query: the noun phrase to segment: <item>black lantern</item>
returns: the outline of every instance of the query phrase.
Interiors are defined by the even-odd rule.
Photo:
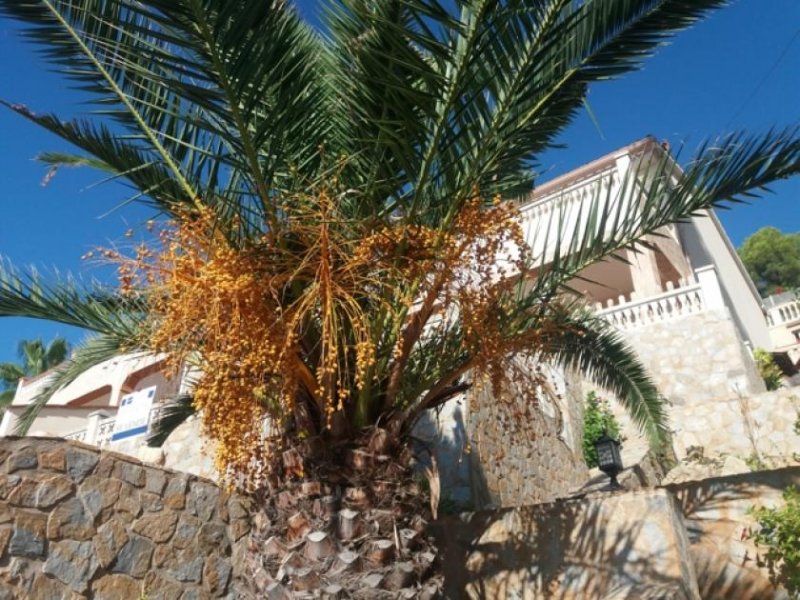
[[[620,452],[621,445],[619,441],[610,437],[605,431],[603,436],[594,442],[595,447],[598,459],[598,468],[605,473],[611,478],[611,489],[618,489],[622,487],[617,480],[617,476],[623,469],[623,465]]]

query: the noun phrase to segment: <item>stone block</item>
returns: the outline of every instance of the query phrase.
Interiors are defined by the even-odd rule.
[[[100,526],[93,540],[95,547],[98,560],[101,567],[106,568],[110,565],[127,542],[129,538],[126,528],[121,522],[112,519]]]
[[[98,453],[80,449],[71,446],[66,449],[65,454],[66,470],[67,474],[73,481],[80,482],[84,480],[92,471],[99,461]]]
[[[230,561],[222,559],[216,554],[213,554],[205,560],[203,571],[203,589],[213,597],[219,597],[223,595],[227,589],[231,574],[231,568]]]
[[[175,530],[178,519],[178,513],[171,511],[162,511],[162,512],[146,514],[133,523],[132,531],[157,543],[163,543],[168,541],[172,536]]]
[[[128,599],[135,600],[142,597],[140,592],[141,586],[140,582],[126,575],[118,574],[109,574],[101,577],[92,583],[91,596],[94,600],[119,600]]]
[[[167,481],[167,476],[164,471],[159,469],[148,468],[145,470],[146,478],[145,488],[148,492],[160,495],[163,491]]]
[[[35,504],[37,508],[48,509],[63,499],[71,495],[74,491],[75,487],[71,480],[61,475],[57,475],[40,480],[36,495],[36,499]]]
[[[23,507],[32,508],[36,508],[36,496],[39,486],[38,481],[25,477],[23,477],[18,484],[11,489],[7,496],[7,500],[9,504]]]
[[[52,600],[68,597],[64,592],[64,585],[58,580],[41,572],[35,575],[30,590],[30,599],[43,599]],[[0,595],[0,599],[3,599],[2,595]],[[9,598],[13,598],[11,595]]]
[[[196,481],[191,484],[189,492],[186,499],[187,505],[187,510],[192,514],[198,516],[202,520],[206,521],[212,517],[215,508],[220,495],[220,489],[212,484]]]
[[[81,592],[87,589],[88,585],[98,568],[98,562],[94,552],[93,544],[89,541],[64,540],[52,544],[43,568],[43,572],[54,577],[76,591]]]
[[[148,600],[180,600],[183,591],[183,587],[172,580],[166,578],[161,574],[151,570],[146,576],[142,585],[142,595],[146,595]]]
[[[140,498],[141,506],[144,512],[161,512],[164,508],[163,500],[160,494],[151,493],[151,492],[142,491],[140,494]]]
[[[172,567],[168,569],[168,574],[177,581],[182,582],[200,583],[202,576],[202,572],[204,565],[204,557],[191,548],[187,548],[176,557],[175,563]]]
[[[39,451],[38,456],[39,468],[64,473],[66,469],[66,449],[62,446],[58,446],[48,450]]]
[[[200,551],[206,554],[216,551],[223,553],[230,553],[230,540],[227,532],[227,528],[223,523],[217,522],[210,522],[202,524],[197,539],[196,544]]]
[[[118,480],[92,475],[84,480],[79,489],[78,496],[83,502],[87,510],[93,519],[97,519],[101,512],[112,507],[118,500],[122,483]]]
[[[71,498],[56,506],[50,513],[47,523],[47,537],[52,540],[68,538],[74,540],[88,540],[92,538],[96,531],[94,524],[94,519],[78,498]]]
[[[9,525],[0,526],[0,557],[2,557],[5,553],[13,531],[12,527]]]
[[[45,553],[46,541],[47,519],[46,515],[36,512],[30,512],[18,510],[14,522],[14,529],[9,546],[9,553],[13,556],[36,558],[42,558]]]
[[[229,526],[229,530],[232,538],[232,541],[236,542],[250,531],[251,526],[248,519],[234,519]]]
[[[188,481],[185,476],[176,475],[169,480],[164,491],[163,498],[165,506],[173,509],[180,510],[184,508],[186,503],[186,492]]]
[[[201,521],[197,518],[190,515],[183,514],[180,519],[177,525],[172,541],[172,545],[180,549],[185,548],[192,544],[201,525]]]
[[[125,574],[137,578],[143,577],[148,571],[153,553],[154,545],[151,541],[139,536],[131,535],[118,554],[110,568],[111,572]]]
[[[7,472],[12,473],[18,470],[36,469],[38,464],[37,456],[34,449],[30,447],[20,447],[8,457],[6,461]]]
[[[127,520],[132,520],[136,518],[141,514],[142,510],[140,495],[139,490],[128,484],[122,484],[118,498],[114,506],[114,511],[121,516],[121,513],[125,513]]]
[[[118,460],[115,465],[113,472],[114,477],[132,485],[138,488],[144,487],[146,482],[146,477],[145,470],[142,466]]]

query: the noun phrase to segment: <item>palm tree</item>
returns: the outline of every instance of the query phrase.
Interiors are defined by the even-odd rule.
[[[92,96],[99,110],[87,119],[69,122],[7,102],[9,108],[74,145],[79,152],[41,154],[46,166],[87,165],[129,183],[136,192],[130,199],[152,205],[160,234],[129,258],[109,253],[120,264],[122,289],[50,280],[5,266],[0,287],[0,315],[48,319],[85,328],[98,334],[81,347],[20,421],[25,428],[51,394],[88,367],[124,351],[167,351],[176,364],[195,360],[202,370],[191,404],[201,412],[207,433],[219,441],[221,463],[233,477],[271,491],[261,499],[280,516],[279,490],[290,493],[297,518],[281,529],[290,538],[321,520],[298,490],[324,490],[321,504],[342,502],[363,510],[383,502],[395,508],[403,528],[411,507],[407,445],[412,426],[422,413],[484,381],[500,399],[510,383],[524,386],[532,404],[541,387],[532,364],[547,362],[577,369],[619,399],[654,443],[663,441],[667,421],[658,391],[630,348],[601,320],[587,312],[566,284],[589,265],[635,247],[643,237],[700,210],[750,198],[770,183],[800,171],[800,136],[796,127],[754,135],[735,133],[705,145],[681,167],[663,151],[640,161],[614,198],[598,193],[570,229],[568,215],[556,214],[537,235],[550,252],[534,256],[514,225],[513,200],[533,188],[539,158],[583,107],[589,85],[636,70],[659,45],[724,4],[723,0],[462,0],[329,0],[323,34],[312,29],[285,0],[0,0],[1,12],[28,25],[27,35],[45,49],[45,57]],[[321,534],[307,542],[311,555],[331,553]],[[509,265],[500,278],[494,265],[503,260]],[[322,487],[300,485],[309,477]]]
[[[0,363],[0,386],[3,390],[0,394],[0,410],[13,401],[18,383],[22,378],[35,376],[45,372],[58,365],[66,359],[69,352],[69,345],[65,338],[56,337],[46,346],[41,339],[31,340],[23,340],[19,343],[17,352],[22,363],[14,363],[10,362]]]

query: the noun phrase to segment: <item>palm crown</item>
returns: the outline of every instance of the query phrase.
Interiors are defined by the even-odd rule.
[[[0,394],[0,409],[10,404],[13,400],[18,382],[23,378],[35,376],[43,373],[63,362],[67,357],[69,350],[69,345],[64,338],[56,337],[46,345],[41,339],[21,341],[18,346],[18,355],[21,360],[19,364],[10,362],[0,363],[0,386],[5,389]]]
[[[584,105],[588,85],[632,71],[671,36],[726,3],[721,0],[475,0],[331,1],[326,6],[324,34],[311,29],[284,0],[1,0],[2,13],[27,23],[27,35],[43,47],[45,56],[93,97],[98,109],[86,120],[66,122],[12,103],[6,106],[72,143],[81,152],[40,155],[47,165],[87,165],[128,181],[136,191],[132,199],[149,204],[170,219],[153,249],[122,259],[123,290],[85,289],[71,280],[48,282],[6,266],[0,288],[0,315],[39,317],[81,326],[98,333],[60,371],[21,424],[26,427],[50,394],[89,366],[125,350],[165,350],[180,360],[198,360],[209,375],[195,398],[215,436],[234,438],[252,434],[252,423],[231,431],[224,421],[253,421],[253,408],[284,423],[283,433],[355,435],[363,426],[380,423],[406,433],[418,415],[471,386],[482,375],[501,393],[503,376],[522,370],[519,355],[577,368],[616,395],[655,442],[667,427],[658,392],[631,350],[564,288],[585,266],[634,246],[642,237],[705,208],[750,197],[771,182],[800,170],[800,139],[796,128],[756,135],[734,134],[702,147],[681,171],[665,153],[652,157],[623,184],[619,201],[599,196],[586,206],[577,231],[565,231],[568,220],[557,214],[542,232],[554,250],[541,257],[526,252],[515,228],[512,201],[533,187],[538,158]],[[505,259],[512,264],[502,278],[486,264]],[[205,300],[221,311],[182,309]]]

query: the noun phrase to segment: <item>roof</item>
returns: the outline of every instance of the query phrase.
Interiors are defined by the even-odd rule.
[[[798,300],[798,294],[793,291],[789,291],[771,295],[763,300],[765,307],[770,308],[775,308],[782,305]]]
[[[525,198],[524,202],[534,201],[593,176],[614,166],[619,158],[626,155],[637,154],[652,148],[661,148],[654,136],[648,136],[605,155],[542,184],[535,187],[533,191]]]

